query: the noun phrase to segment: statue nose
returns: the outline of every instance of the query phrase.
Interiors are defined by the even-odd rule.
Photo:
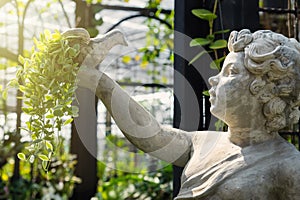
[[[210,77],[209,80],[208,80],[210,85],[213,86],[217,85],[218,83],[218,77],[216,76],[212,76],[214,77]]]

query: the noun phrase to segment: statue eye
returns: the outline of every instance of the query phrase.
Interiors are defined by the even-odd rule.
[[[231,66],[230,68],[229,66],[228,73],[229,77],[230,75],[234,75],[239,73],[237,68],[235,66]]]

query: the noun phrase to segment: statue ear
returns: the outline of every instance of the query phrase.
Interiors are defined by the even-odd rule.
[[[230,52],[233,52],[234,50],[233,45],[236,41],[237,40],[238,32],[236,31],[232,31],[230,34],[228,41],[228,48]]]

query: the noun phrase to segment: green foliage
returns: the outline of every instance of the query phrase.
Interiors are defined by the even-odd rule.
[[[156,9],[158,10],[154,14],[153,18],[147,18],[144,23],[149,29],[146,34],[146,43],[144,47],[139,49],[138,52],[132,53],[129,55],[124,55],[121,62],[127,65],[131,65],[140,66],[141,70],[145,72],[151,79],[151,83],[166,84],[170,81],[165,74],[167,67],[172,65],[173,59],[173,47],[174,49],[173,40],[173,30],[174,12],[166,13],[161,13],[162,9],[161,10],[160,5],[161,1],[151,0],[148,3],[147,8]],[[131,77],[125,77],[122,81],[131,81],[135,78]],[[134,80],[132,81],[138,82],[142,82],[142,80]]]
[[[223,39],[217,39],[216,41],[216,36],[219,34],[223,34],[229,32],[229,30],[228,29],[216,31],[213,31],[213,24],[215,19],[217,19],[216,11],[217,7],[218,0],[215,0],[214,5],[213,12],[210,11],[205,9],[194,9],[192,10],[192,14],[199,18],[208,22],[209,28],[209,34],[204,38],[196,38],[192,39],[190,43],[190,47],[201,46],[205,47],[206,46],[207,46],[209,50],[207,51],[203,50],[198,53],[189,63],[189,65],[190,65],[200,58],[203,55],[207,53],[214,53],[214,60],[210,63],[210,67],[211,69],[215,69],[219,71],[221,71],[221,65],[224,60],[226,56],[225,51],[223,51],[223,56],[219,58],[218,54],[218,50],[224,50],[227,46],[227,41]],[[221,130],[223,131],[227,129],[227,126],[223,121],[219,120],[215,123],[216,130]],[[202,95],[208,96],[210,96],[209,95],[208,91],[204,91]]]
[[[192,13],[199,18],[207,21],[211,24],[213,21],[213,20],[217,18],[217,15],[216,14],[211,12],[211,11],[204,9],[194,9],[193,8]]]
[[[3,85],[0,85],[0,110],[3,110],[6,103],[5,102],[6,97],[7,99],[7,92],[3,92],[6,90],[3,89]]]
[[[134,156],[138,155],[147,156],[139,150],[135,151],[133,146],[125,139],[112,135],[107,136],[106,148],[103,155],[104,160],[102,162],[98,162],[98,173],[99,181],[97,198],[103,200],[136,199],[171,199],[172,189],[172,166],[165,163],[163,165],[165,167],[152,172],[147,172],[150,165],[149,162],[146,166],[144,162],[139,162]],[[124,151],[128,152],[128,158],[125,154],[119,155],[114,151],[121,148]],[[150,164],[156,165],[156,167],[160,166],[159,163],[154,162]],[[130,150],[136,152],[130,154]],[[129,168],[131,172],[127,171]]]
[[[67,199],[71,196],[74,184],[80,181],[73,174],[76,162],[75,157],[65,152],[61,153],[63,149],[63,140],[53,137],[53,143],[51,139],[43,140],[42,135],[40,141],[38,138],[33,142],[29,144],[22,142],[29,137],[22,138],[24,130],[21,135],[15,126],[18,121],[23,121],[27,116],[22,115],[22,120],[18,108],[16,122],[13,122],[11,117],[7,117],[8,112],[15,111],[11,109],[12,103],[6,101],[11,100],[15,94],[15,90],[9,92],[6,87],[6,79],[5,75],[11,75],[10,73],[15,71],[17,59],[16,52],[21,53],[25,58],[20,56],[19,60],[24,62],[20,68],[18,77],[10,83],[9,87],[19,88],[19,86],[27,88],[28,79],[24,82],[20,77],[26,72],[32,69],[32,73],[37,75],[42,71],[38,71],[38,67],[27,65],[27,71],[23,69],[26,61],[28,63],[33,62],[30,56],[38,50],[39,57],[45,51],[41,51],[36,48],[32,51],[27,51],[22,48],[29,48],[23,44],[30,36],[24,37],[23,30],[30,29],[27,17],[34,8],[38,17],[42,23],[37,22],[36,26],[44,26],[44,22],[50,22],[50,21],[44,21],[44,17],[49,15],[41,14],[50,11],[53,7],[53,3],[61,3],[62,11],[64,10],[62,0],[48,0],[40,4],[36,7],[33,2],[39,3],[38,1],[30,0],[6,0],[0,2],[0,7],[4,5],[8,2],[12,2],[7,7],[2,9],[3,15],[8,17],[1,18],[0,27],[5,31],[5,27],[12,25],[6,21],[12,17],[14,25],[18,26],[16,32],[18,37],[10,38],[12,41],[2,44],[2,49],[0,53],[1,60],[0,67],[0,72],[4,77],[0,83],[0,112],[1,110],[0,131],[0,199],[5,199],[9,200],[16,199],[28,200],[35,199]],[[56,12],[51,19],[52,24],[58,23],[63,25],[64,19],[60,18],[58,19],[61,9],[55,6]],[[29,153],[30,149],[23,150],[24,146],[30,147],[30,144],[33,149],[35,144],[41,147],[40,152]],[[31,80],[40,81],[35,84],[40,90],[42,86],[47,86],[40,77],[36,76]],[[53,162],[38,160],[39,155],[44,155]],[[71,118],[65,115],[62,119],[62,123],[70,123]],[[49,118],[53,123],[55,134],[58,133],[55,122],[55,118]],[[34,134],[26,127],[21,128],[26,131],[26,136]],[[17,154],[19,158],[31,161],[29,162],[21,162],[15,157]],[[30,105],[24,104],[23,109],[30,109]],[[20,49],[11,48],[10,44],[17,44],[14,46]],[[43,99],[35,95],[31,99]],[[19,100],[17,100],[17,107],[23,103]],[[47,134],[41,129],[39,134]],[[68,23],[67,13],[65,11],[64,14]],[[24,95],[24,100],[30,100]],[[43,44],[45,41],[37,41]],[[48,86],[52,82],[48,81]],[[43,170],[48,169],[47,173]],[[45,66],[45,68],[49,67],[50,65]],[[52,137],[50,133],[48,137]],[[61,93],[61,90],[56,93]],[[57,147],[60,143],[60,148]],[[43,38],[46,40],[50,38]],[[9,70],[10,67],[14,68]],[[41,35],[47,35],[46,33]]]
[[[96,3],[101,3],[103,1],[101,0],[87,0],[85,1],[89,4]]]
[[[25,58],[19,55],[19,61],[21,65],[16,75],[16,79],[10,81],[10,86],[18,88],[24,95],[20,97],[24,101],[23,112],[29,115],[30,119],[26,123],[26,127],[21,128],[30,134],[32,141],[27,145],[25,153],[19,153],[18,156],[21,160],[26,160],[30,159],[32,163],[36,157],[45,162],[51,161],[53,155],[57,149],[60,143],[58,137],[60,131],[63,126],[71,123],[74,117],[78,116],[78,108],[71,105],[74,99],[74,93],[76,89],[76,75],[79,68],[78,63],[73,62],[80,52],[80,46],[77,44],[70,46],[67,38],[63,37],[58,31],[51,33],[46,30],[40,37],[40,41],[34,38],[35,48],[32,49],[32,54],[30,58]],[[48,166],[44,164],[44,169],[47,170]]]
[[[215,56],[215,58],[214,62],[212,62],[210,66],[212,69],[216,69],[220,71],[221,68],[220,63],[225,59],[225,55],[218,59],[218,55],[217,50],[221,50],[227,47],[227,41],[223,39],[217,39],[216,41],[216,35],[226,33],[230,30],[227,29],[213,32],[213,24],[215,19],[217,18],[216,11],[218,1],[216,0],[215,1],[213,12],[210,11],[205,9],[194,9],[192,10],[192,14],[199,18],[208,22],[209,26],[209,34],[204,38],[195,38],[191,40],[190,45],[191,47],[200,46],[208,46],[209,51],[202,51],[197,54],[189,63],[189,65],[190,65],[200,58],[203,54],[213,52]]]
[[[60,199],[65,200],[69,199],[72,195],[75,184],[82,182],[78,177],[74,176],[75,167],[76,163],[76,156],[69,154],[64,148],[60,148],[55,157],[51,163],[49,161],[49,170],[45,172],[43,167],[39,164],[38,160],[33,161],[32,163],[28,162],[21,162],[21,174],[22,178],[12,181],[11,176],[12,178],[13,173],[14,163],[12,158],[8,158],[8,162],[5,163],[5,165],[1,165],[0,172],[0,199],[5,199],[9,200],[18,199],[26,200],[37,199],[35,200],[44,199]],[[6,145],[5,149],[9,148]],[[63,144],[64,142],[63,138],[62,140]]]
[[[146,173],[142,173],[136,174],[132,173],[120,172],[121,171],[115,172],[114,176],[107,177],[103,180],[100,180],[98,190],[98,199],[108,200],[131,199],[152,199],[163,200],[172,199],[172,167],[173,166],[169,165],[165,167],[154,172]],[[101,168],[106,167],[102,164],[99,164]]]
[[[23,144],[20,142],[15,142],[20,140],[20,136],[14,132],[5,131],[6,128],[5,125],[2,128],[0,125],[0,132],[4,132],[3,136],[1,136],[0,141],[0,171],[2,167],[7,164],[9,158],[13,157],[18,151],[23,148]]]
[[[148,0],[148,3],[147,7],[150,8],[159,8],[160,4],[162,0]]]
[[[85,1],[89,4],[93,4],[102,3],[102,0],[87,0]],[[118,1],[124,2],[128,2],[131,0],[120,0]],[[157,1],[158,0],[156,0],[156,1]]]
[[[161,19],[171,26],[172,28],[169,27],[165,24],[163,24],[155,19],[150,18],[146,20],[146,23],[149,28],[149,30],[146,35],[146,44],[145,48],[140,49],[141,54],[142,52],[140,67],[147,70],[147,74],[152,78],[152,83],[160,83],[165,84],[168,80],[162,75],[166,68],[161,69],[160,67],[165,66],[170,66],[173,61],[173,51],[172,51],[174,47],[173,42],[173,27],[174,11],[169,14],[161,14],[161,10],[159,8],[155,15],[155,17]],[[160,1],[154,1],[151,3],[149,3],[149,6],[157,6],[158,9]],[[165,56],[168,59],[160,59]],[[164,64],[161,60],[165,60]],[[151,65],[153,65],[153,68],[150,68]]]
[[[226,124],[221,120],[217,120],[215,123],[216,131],[227,131],[227,127],[228,128]]]

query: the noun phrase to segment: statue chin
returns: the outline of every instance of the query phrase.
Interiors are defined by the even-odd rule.
[[[217,106],[211,105],[210,109],[210,113],[217,118],[223,121],[225,121],[225,112],[226,114],[225,110],[227,109],[223,108],[218,108]]]

